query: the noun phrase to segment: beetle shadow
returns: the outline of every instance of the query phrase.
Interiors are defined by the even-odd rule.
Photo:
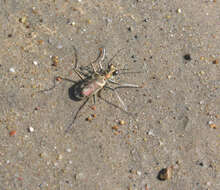
[[[81,86],[83,82],[84,81],[77,81],[76,83],[71,86],[68,90],[69,98],[72,100],[77,102],[82,100],[83,99],[79,97],[82,97],[81,94],[82,89]]]

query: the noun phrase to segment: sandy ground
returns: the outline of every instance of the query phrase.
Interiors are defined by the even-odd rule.
[[[161,0],[65,0],[18,1],[0,0],[0,160],[0,190],[143,190],[220,190],[220,88],[220,0],[177,0],[173,1]],[[53,86],[54,77],[61,76],[76,81],[80,79],[73,71],[75,57],[72,45],[76,46],[79,66],[86,66],[98,56],[100,46],[106,48],[106,58],[103,64],[104,66],[119,49],[124,48],[112,62],[119,68],[142,73],[121,74],[117,77],[117,81],[143,85],[143,89],[119,89],[118,92],[128,107],[128,111],[133,113],[133,117],[100,99],[96,103],[96,109],[91,109],[92,101],[85,105],[69,131],[65,133],[66,128],[70,125],[77,110],[83,102],[71,100],[69,93],[73,83],[65,81],[56,81],[57,87],[49,92],[38,93]],[[110,90],[102,91],[102,98],[120,106],[118,99]],[[172,171],[171,178],[163,181],[158,179],[159,170],[170,167]],[[123,125],[118,124],[120,120],[125,121]],[[89,117],[92,121],[85,121]]]

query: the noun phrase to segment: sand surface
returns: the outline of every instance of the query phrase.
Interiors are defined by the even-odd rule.
[[[220,0],[212,0],[107,0],[29,0],[0,0],[0,11],[0,190],[220,190],[220,184],[220,30]],[[56,80],[56,87],[47,93],[39,91],[53,87],[54,78],[59,76],[76,81],[80,80],[73,70],[76,58],[73,46],[77,49],[78,67],[84,68],[97,58],[101,46],[106,48],[106,57],[102,64],[104,68],[118,50],[125,48],[110,62],[120,69],[120,74],[115,78],[118,82],[136,84],[143,87],[139,89],[116,89],[131,114],[125,112],[115,106],[122,107],[116,95],[109,89],[102,91],[102,99],[97,98],[94,108],[92,97],[82,109],[71,128],[66,132],[82,102],[73,100],[70,95],[74,82],[61,80]],[[163,181],[158,179],[158,174],[164,167],[172,170],[171,177]]]

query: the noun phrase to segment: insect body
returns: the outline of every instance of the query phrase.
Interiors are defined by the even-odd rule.
[[[141,88],[137,85],[133,84],[121,84],[115,81],[113,77],[120,73],[118,69],[112,64],[109,63],[113,60],[113,59],[120,51],[120,50],[112,57],[108,63],[108,67],[104,70],[101,63],[104,60],[105,56],[105,49],[103,48],[100,49],[100,53],[98,57],[95,61],[91,63],[92,69],[92,73],[90,70],[90,74],[89,76],[81,71],[77,69],[77,62],[78,62],[76,49],[74,46],[75,54],[75,66],[73,69],[76,74],[80,77],[80,81],[76,82],[69,79],[66,79],[61,77],[57,77],[57,78],[69,81],[69,82],[73,82],[75,83],[70,89],[73,99],[78,100],[84,100],[83,104],[81,105],[75,114],[74,118],[72,122],[69,126],[66,131],[67,131],[71,128],[75,121],[80,111],[92,96],[95,104],[95,101],[97,93],[100,97],[100,93],[102,89],[109,89],[114,92],[123,107],[123,109],[118,106],[111,103],[107,101],[106,102],[126,112],[127,114],[127,108],[123,101],[120,97],[116,90],[116,89],[121,88]],[[99,68],[97,70],[93,64],[93,63],[97,61],[101,56],[101,59],[98,64]],[[53,87],[43,91],[53,90],[51,89],[55,88],[55,82]],[[111,88],[110,83],[117,85],[117,87],[112,87]]]
[[[94,73],[91,77],[84,80],[83,80],[77,84],[73,90],[73,94],[76,98],[80,100],[91,97],[91,96],[95,96],[100,90],[102,90],[107,83],[108,79],[112,78],[112,77],[116,71],[116,68],[112,65],[111,64],[108,70],[103,73],[105,74]]]

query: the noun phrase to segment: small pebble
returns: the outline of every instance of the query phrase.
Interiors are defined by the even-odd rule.
[[[56,77],[56,81],[61,81],[63,79],[60,77]]]
[[[203,75],[205,74],[205,71],[201,71],[200,74]]]
[[[63,159],[63,157],[60,153],[57,158],[57,160],[59,160]]]
[[[38,62],[37,61],[33,61],[34,66],[35,65],[38,65]]]
[[[209,126],[210,125],[215,123],[211,120],[209,121],[208,122]]]
[[[9,71],[13,73],[15,73],[15,69],[14,68],[10,68]]]
[[[182,11],[179,7],[177,10],[177,13],[181,13]]]
[[[58,56],[52,56],[52,58],[51,58],[53,63],[52,66],[57,66],[59,61],[59,60]]]
[[[11,131],[10,131],[9,135],[11,136],[15,136],[16,132],[17,131],[13,130]]]
[[[57,49],[62,49],[63,47],[60,43],[57,47]]]
[[[42,158],[46,158],[47,156],[48,155],[44,152],[43,152],[38,155]]]
[[[146,133],[151,136],[155,136],[155,135],[152,130],[150,130]]]
[[[161,170],[160,171],[158,175],[158,179],[161,180],[167,180],[171,178],[172,174],[172,167],[167,167],[169,168],[165,168]]]
[[[26,21],[27,17],[26,16],[22,16],[24,17],[19,18],[19,22],[24,24]]]
[[[137,175],[140,176],[141,176],[142,172],[141,174],[141,171],[137,171]]]
[[[96,118],[96,114],[94,114],[90,115],[94,118]]]
[[[190,61],[192,60],[191,55],[189,54],[185,54],[184,57],[185,60]]]
[[[29,127],[28,130],[30,132],[34,132],[34,128],[33,127]]]
[[[200,105],[204,104],[204,101],[202,99],[199,103]]]
[[[218,64],[219,62],[217,59],[212,62],[214,64]]]
[[[90,107],[92,108],[91,109],[95,111],[96,110],[96,106],[94,105]]]
[[[65,150],[69,153],[72,151],[70,150],[72,149],[68,148]]]
[[[90,116],[86,118],[86,121],[92,121],[92,117]]]
[[[75,26],[76,24],[73,20],[71,23],[72,26]]]
[[[132,27],[128,27],[128,31],[131,32],[132,31]]]
[[[125,123],[125,121],[124,120],[120,120],[119,123],[120,125],[124,125]]]
[[[209,127],[213,129],[214,129],[218,128],[216,126],[216,124],[212,123],[213,124],[209,124]]]
[[[116,125],[111,128],[116,131],[120,128]]]
[[[75,178],[77,179],[75,180],[80,180],[84,178],[84,174],[82,173],[78,173],[79,174],[76,174]]]

